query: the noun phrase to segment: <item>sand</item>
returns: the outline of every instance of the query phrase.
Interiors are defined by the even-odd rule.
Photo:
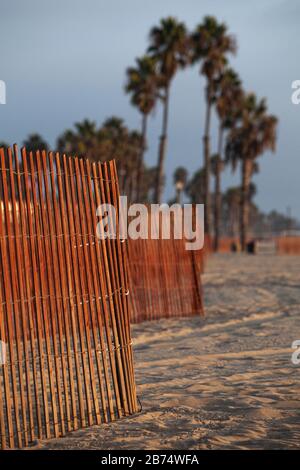
[[[285,256],[241,255],[213,255],[208,262],[206,273],[203,278],[205,291],[206,319],[195,317],[179,320],[165,320],[133,326],[133,333],[138,391],[143,408],[140,414],[107,425],[97,426],[72,433],[63,438],[40,442],[35,448],[60,449],[260,449],[300,448],[300,367],[292,364],[291,360],[293,340],[300,339],[300,257]]]

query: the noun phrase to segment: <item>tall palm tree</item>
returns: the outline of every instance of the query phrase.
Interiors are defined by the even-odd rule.
[[[201,66],[200,73],[204,75],[206,79],[205,95],[206,107],[205,126],[203,140],[204,157],[205,179],[205,210],[206,222],[205,226],[207,235],[210,235],[211,229],[211,207],[210,184],[210,134],[211,112],[212,107],[215,97],[215,88],[217,81],[227,62],[226,54],[235,52],[235,42],[233,37],[227,32],[227,26],[223,23],[219,23],[213,16],[206,16],[201,24],[198,25],[191,36],[191,57],[192,63],[201,62]]]
[[[216,109],[219,120],[218,133],[218,148],[215,156],[214,169],[215,183],[214,198],[214,240],[213,247],[215,251],[218,251],[219,247],[222,199],[221,190],[221,174],[224,168],[223,157],[223,142],[225,130],[233,127],[236,120],[240,117],[243,98],[243,91],[241,87],[241,82],[236,72],[230,68],[226,68],[221,74],[216,85]]]
[[[156,181],[155,202],[160,203],[162,195],[164,178],[164,165],[166,153],[168,122],[170,87],[172,81],[179,67],[184,67],[188,61],[188,40],[186,28],[183,22],[178,22],[174,17],[169,17],[161,20],[159,25],[152,28],[150,32],[150,45],[148,49],[149,54],[154,58],[157,64],[157,73],[159,77],[159,87],[162,92],[160,96],[163,103],[163,110],[162,133],[160,139]]]
[[[176,203],[181,204],[182,204],[182,194],[185,188],[187,181],[188,173],[185,167],[177,167],[174,173],[174,183],[176,191]]]
[[[142,136],[137,175],[137,194],[136,199],[139,200],[141,194],[142,168],[143,170],[144,155],[147,145],[146,137],[147,131],[147,122],[150,112],[154,109],[157,97],[157,92],[158,78],[156,72],[156,62],[154,58],[146,55],[136,59],[136,67],[129,67],[126,72],[127,76],[127,82],[125,86],[125,91],[131,94],[131,103],[138,108],[142,116],[141,131]]]
[[[226,147],[226,159],[231,162],[234,169],[239,161],[241,162],[241,200],[240,223],[240,241],[243,252],[246,247],[247,236],[249,220],[249,204],[251,179],[256,167],[256,159],[260,156],[267,150],[275,151],[277,122],[277,118],[273,115],[267,114],[267,108],[265,99],[258,101],[256,95],[251,93],[246,96],[242,116],[237,125],[230,131]]]

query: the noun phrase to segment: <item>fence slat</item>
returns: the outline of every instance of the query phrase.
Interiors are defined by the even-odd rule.
[[[57,343],[55,340],[55,348],[54,352],[56,357],[56,361],[57,375],[59,375],[59,368],[61,367],[63,387],[63,393],[59,388],[59,402],[61,421],[61,432],[63,436],[66,432],[65,423],[66,420],[68,429],[70,431],[70,420],[71,420],[67,372],[67,364],[65,354],[65,343],[63,333],[63,328],[61,310],[61,303],[57,296],[55,296],[55,292],[59,293],[62,297],[62,291],[60,291],[59,268],[59,256],[55,238],[52,236],[49,237],[50,247],[48,254],[48,262],[50,265],[49,256],[52,261],[52,277],[49,281],[50,291],[49,291],[51,298],[55,299],[55,303],[52,307],[53,313],[52,318],[56,317],[58,332]],[[51,198],[50,183],[48,178],[48,174],[46,152],[42,150],[42,159],[44,182],[46,202],[45,211],[48,217],[49,229],[50,234],[55,233],[55,224],[52,206],[51,205]],[[51,172],[50,157],[49,158],[49,170],[52,176],[53,176]],[[60,350],[60,362],[58,356]],[[65,408],[66,415],[63,413]]]
[[[18,445],[21,447],[22,443],[21,427],[19,409],[20,395],[18,392],[18,382],[16,369],[22,358],[19,353],[19,346],[18,345],[17,358],[16,359],[15,351],[16,333],[14,330],[14,325],[15,315],[12,306],[17,307],[13,302],[15,289],[13,287],[13,294],[11,291],[11,284],[15,285],[15,276],[12,276],[12,271],[15,267],[13,260],[14,256],[13,254],[12,241],[10,234],[10,224],[9,201],[7,182],[7,171],[4,151],[1,154],[1,166],[4,208],[4,220],[1,219],[0,233],[7,238],[7,246],[3,246],[2,253],[3,278],[5,298],[6,300],[6,321],[8,345],[12,387],[13,405],[13,410],[14,414]],[[17,332],[17,343],[19,345],[20,341],[19,336]],[[10,432],[14,433],[13,428]],[[8,381],[8,387],[11,385]],[[4,229],[4,224],[6,225],[5,230]]]

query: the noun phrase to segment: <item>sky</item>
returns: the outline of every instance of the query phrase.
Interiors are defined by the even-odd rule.
[[[300,39],[299,29],[300,15],[300,0],[253,0],[249,2],[238,0],[54,0],[0,0],[0,79],[6,83],[6,105],[0,104],[0,141],[21,144],[29,133],[39,132],[54,149],[57,136],[76,122],[88,118],[100,124],[113,114],[122,117],[130,128],[140,128],[140,115],[130,104],[129,97],[124,93],[125,71],[147,49],[149,29],[163,17],[171,15],[186,23],[190,31],[208,14],[226,22],[230,32],[237,38],[238,53],[229,61],[239,74],[246,90],[253,91],[260,97],[266,97],[270,113],[275,114],[279,119],[277,148],[275,154],[266,153],[260,160],[260,173],[253,178],[259,190],[255,201],[264,212],[275,209],[284,213],[291,209],[292,215],[300,219],[299,189],[300,165],[300,105],[291,104],[292,82],[300,78],[299,61]],[[165,193],[166,200],[173,196],[173,171],[178,166],[185,166],[191,174],[203,165],[202,141],[205,109],[204,96],[204,81],[196,66],[188,70],[180,71],[173,81],[171,91],[169,134],[166,168],[167,181]],[[159,103],[150,119],[146,163],[155,166],[157,159],[158,139],[161,126],[161,107]],[[239,184],[240,175],[228,169],[223,174],[222,189]],[[212,124],[212,153],[216,150],[216,136],[217,122],[214,116]]]

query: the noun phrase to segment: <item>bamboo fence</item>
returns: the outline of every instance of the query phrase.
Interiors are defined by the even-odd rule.
[[[165,318],[183,317],[204,314],[201,275],[204,265],[204,250],[186,250],[186,239],[176,239],[172,236],[173,232],[171,225],[170,239],[129,239],[128,246],[128,256],[130,260],[129,270],[131,291],[130,299],[133,303],[132,314],[132,323]],[[149,213],[149,227],[151,224],[151,213]]]
[[[24,448],[37,439],[58,437],[77,429],[114,420],[137,411],[137,404],[132,353],[128,296],[127,260],[126,245],[119,240],[104,239],[96,242],[96,208],[103,202],[118,206],[118,186],[115,162],[92,164],[86,160],[38,151],[34,154],[22,149],[20,158],[16,146],[12,149],[0,149],[0,340],[6,344],[6,361],[0,368],[0,448]]]
[[[278,252],[279,254],[283,254],[300,255],[300,236],[287,236],[285,237],[281,237],[275,238],[276,243]]]

